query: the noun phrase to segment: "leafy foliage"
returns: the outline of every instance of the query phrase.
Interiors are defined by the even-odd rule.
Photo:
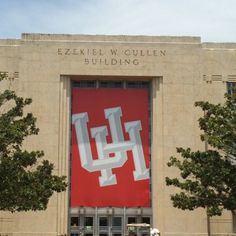
[[[236,133],[235,135],[236,121],[236,95],[226,95],[226,101],[224,105],[216,105],[205,102],[198,102],[194,105],[201,107],[205,114],[204,116],[199,119],[199,124],[204,133],[201,137],[202,140],[209,143],[213,147],[218,149],[192,152],[190,149],[177,148],[177,152],[183,157],[180,159],[172,156],[167,164],[170,168],[173,166],[179,168],[181,179],[166,177],[166,184],[178,187],[181,191],[171,196],[173,206],[185,210],[193,210],[200,207],[207,209],[208,216],[221,215],[224,208],[231,211],[236,210],[236,167],[231,161],[232,157],[235,157]]]
[[[201,135],[201,139],[207,141],[211,146],[223,151],[227,156],[232,158],[236,157],[236,94],[229,95],[225,94],[226,100],[225,105],[215,105],[208,102],[197,102],[196,105],[202,108],[205,113],[205,116],[199,119],[199,123],[200,127],[205,133]]]
[[[65,190],[67,185],[66,184],[64,176],[60,177],[52,174],[54,168],[53,164],[46,160],[39,161],[44,155],[43,151],[30,151],[22,150],[22,145],[25,138],[30,135],[38,135],[39,130],[36,126],[36,119],[32,113],[24,114],[23,110],[25,106],[31,104],[32,100],[28,98],[25,99],[16,95],[14,91],[6,90],[0,93],[0,210],[5,210],[13,212],[16,211],[41,210],[46,210],[49,199],[54,192],[60,192]],[[0,81],[8,78],[6,74],[0,73]]]

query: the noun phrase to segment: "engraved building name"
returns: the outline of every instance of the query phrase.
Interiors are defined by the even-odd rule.
[[[94,48],[58,48],[56,53],[60,56],[76,56],[80,58],[83,62],[83,64],[88,65],[94,65],[117,66],[126,66],[130,65],[137,66],[141,64],[140,58],[145,57],[165,57],[166,55],[166,50],[150,49],[135,49],[131,48],[121,49],[112,48],[108,49]]]

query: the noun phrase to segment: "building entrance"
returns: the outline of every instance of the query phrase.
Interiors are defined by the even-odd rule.
[[[81,208],[79,209],[73,209],[70,219],[70,236],[77,236],[81,235],[86,236],[122,236],[126,235],[139,236],[145,236],[149,235],[149,228],[145,227],[139,227],[141,228],[133,227],[127,227],[127,225],[136,224],[138,223],[150,225],[152,220],[151,215],[151,209],[147,208],[144,209],[140,208],[127,209],[115,208],[97,208],[93,209],[85,208]]]
[[[72,138],[71,173],[70,226],[70,236],[123,236],[127,235],[138,236],[144,236],[149,235],[149,228],[127,227],[128,224],[152,224],[151,199],[151,173],[150,169],[151,151],[151,115],[150,96],[151,86],[150,81],[124,81],[81,80],[72,82]]]

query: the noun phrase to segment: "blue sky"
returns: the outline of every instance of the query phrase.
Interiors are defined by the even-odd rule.
[[[95,34],[118,35],[147,35],[170,36],[200,36],[203,42],[236,42],[236,0],[0,0],[1,19],[0,20],[0,38],[20,38],[22,33],[52,33],[75,34]]]

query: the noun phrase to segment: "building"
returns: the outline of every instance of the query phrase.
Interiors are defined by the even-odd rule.
[[[199,37],[106,36],[31,34],[23,34],[21,39],[0,39],[0,70],[15,78],[15,82],[11,85],[19,95],[32,98],[33,102],[30,109],[37,118],[37,124],[40,129],[39,136],[27,138],[25,145],[29,148],[44,150],[46,158],[54,162],[58,175],[67,175],[70,186],[67,192],[52,196],[46,212],[30,212],[13,214],[6,212],[0,212],[0,235],[25,236],[99,235],[104,236],[109,235],[122,236],[127,234],[127,223],[147,223],[161,231],[161,236],[206,235],[206,216],[204,210],[199,209],[192,212],[179,210],[172,207],[170,195],[176,189],[165,186],[165,177],[178,174],[174,170],[167,167],[166,163],[171,155],[176,155],[176,147],[180,146],[203,150],[205,145],[199,139],[200,132],[197,120],[203,113],[193,105],[195,101],[204,100],[217,103],[223,101],[223,94],[234,87],[236,82],[236,43],[202,43]],[[223,216],[211,219],[212,233],[232,233],[232,218],[230,212],[224,212]],[[147,235],[145,228],[140,234]]]

